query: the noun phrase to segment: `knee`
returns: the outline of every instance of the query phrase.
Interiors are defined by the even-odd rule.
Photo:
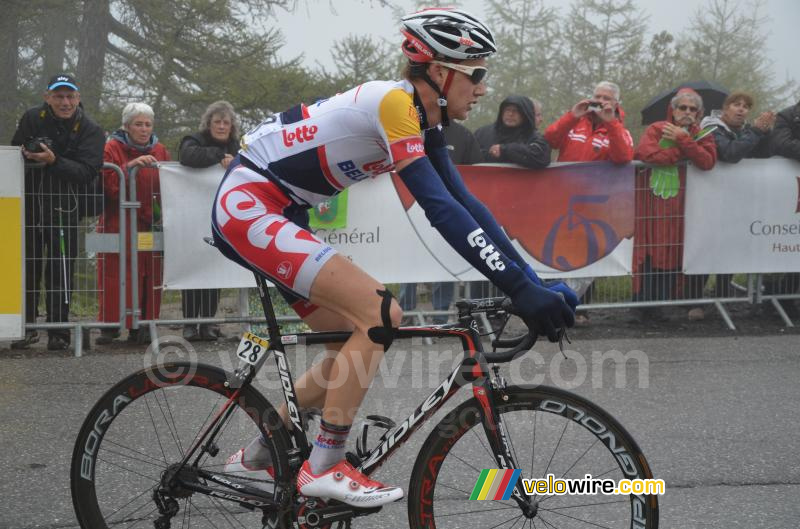
[[[385,351],[390,347],[394,339],[395,333],[394,329],[399,327],[403,314],[402,310],[397,302],[388,290],[378,291],[381,298],[380,304],[375,304],[368,314],[366,321],[365,330],[367,335],[372,342],[382,345]]]
[[[384,315],[385,310],[379,305],[372,309],[369,313],[365,323],[364,330],[367,330],[374,327],[386,327],[386,321]],[[388,318],[389,326],[393,328],[398,328],[403,317],[403,311],[396,299],[392,298],[388,308]]]
[[[403,316],[403,311],[398,302],[393,298],[389,310],[389,314],[392,328],[396,328],[400,326]]]

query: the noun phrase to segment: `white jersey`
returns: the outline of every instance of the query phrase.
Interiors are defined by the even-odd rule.
[[[354,183],[392,170],[398,161],[425,154],[419,117],[413,98],[413,87],[409,81],[373,81],[358,86],[347,91],[309,106],[300,105],[269,118],[242,137],[240,155],[261,171],[266,176],[277,181],[290,194],[290,198],[301,205],[312,206],[328,199]]]

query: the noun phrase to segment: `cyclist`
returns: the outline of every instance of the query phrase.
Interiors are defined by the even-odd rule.
[[[327,358],[311,368],[297,382],[297,397],[302,407],[322,407],[321,427],[310,456],[298,474],[297,487],[301,495],[334,499],[354,506],[373,507],[401,499],[403,490],[370,480],[345,461],[345,442],[361,402],[402,318],[401,310],[387,288],[309,232],[306,209],[333,196],[351,184],[395,169],[425,212],[429,220],[455,250],[511,298],[530,330],[556,342],[559,328],[573,325],[577,297],[563,283],[546,288],[517,252],[485,206],[467,191],[455,166],[450,161],[440,125],[447,126],[451,118],[463,120],[485,92],[486,58],[497,50],[492,33],[480,20],[460,9],[432,8],[402,18],[403,50],[409,61],[401,81],[371,81],[310,106],[299,105],[266,120],[243,137],[240,151],[221,183],[214,203],[212,227],[217,247],[228,257],[272,280],[307,324],[316,331],[350,328],[351,338],[329,351]],[[270,456],[264,440],[256,439],[229,459],[225,471],[262,479],[271,475]],[[365,365],[369,383],[358,384]],[[289,425],[289,416],[285,404],[280,412]],[[325,381],[336,381],[327,390]]]

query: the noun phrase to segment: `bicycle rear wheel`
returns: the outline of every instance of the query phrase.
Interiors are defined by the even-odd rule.
[[[147,368],[124,379],[105,394],[87,416],[76,441],[71,468],[71,483],[74,508],[80,525],[85,529],[116,527],[164,527],[164,503],[174,512],[165,518],[175,526],[196,528],[235,527],[261,527],[262,509],[248,509],[224,497],[226,493],[236,493],[237,489],[209,479],[205,471],[231,483],[244,483],[264,490],[265,505],[276,498],[275,486],[267,480],[259,482],[223,472],[226,460],[262,432],[266,433],[278,482],[287,481],[289,470],[285,455],[289,447],[288,435],[271,404],[251,386],[243,389],[237,399],[231,401],[230,414],[223,424],[209,453],[203,453],[195,465],[195,455],[180,472],[180,482],[207,487],[220,493],[215,497],[180,485],[165,490],[165,483],[177,473],[178,464],[189,449],[222,411],[235,390],[225,386],[229,375],[217,367],[186,363],[175,363]]]
[[[411,479],[408,502],[410,527],[423,529],[492,528],[588,529],[594,527],[613,529],[656,529],[658,524],[657,496],[653,495],[526,495],[525,499],[535,508],[526,515],[515,500],[475,501],[469,499],[483,469],[497,468],[482,425],[479,403],[473,397],[448,414],[429,435],[416,461]],[[579,479],[588,474],[597,479],[651,479],[652,474],[643,454],[634,440],[618,422],[600,407],[577,395],[555,388],[538,386],[534,387],[510,387],[503,391],[495,391],[493,397],[501,417],[510,449],[522,478],[543,479],[550,473],[557,479]]]

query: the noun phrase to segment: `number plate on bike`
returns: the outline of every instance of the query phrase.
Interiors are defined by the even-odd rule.
[[[269,350],[269,341],[249,332],[245,332],[237,349],[237,356],[242,360],[252,365],[256,365],[261,357]]]

